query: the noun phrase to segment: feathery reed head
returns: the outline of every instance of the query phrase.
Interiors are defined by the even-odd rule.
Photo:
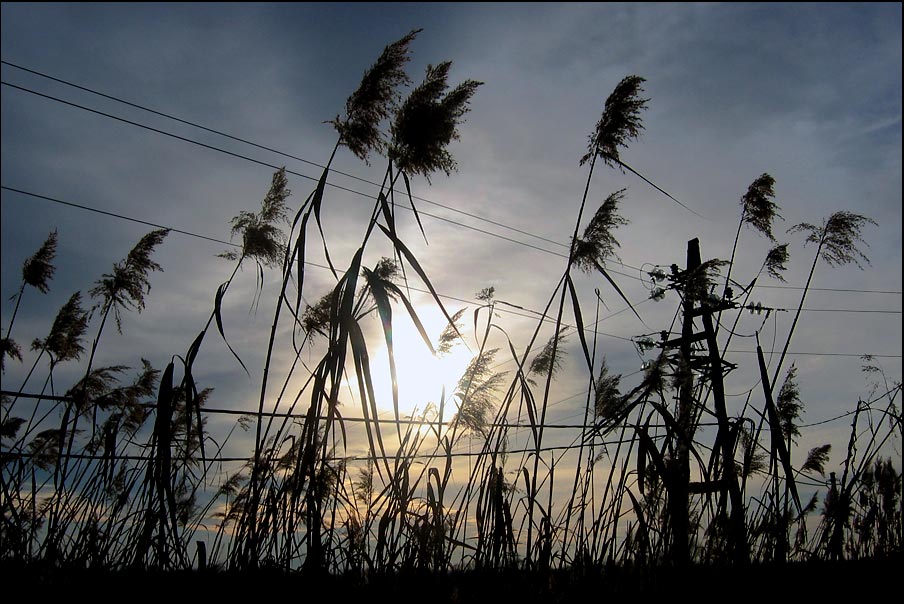
[[[495,286],[490,286],[485,288],[484,288],[475,294],[475,298],[480,301],[488,303],[492,303],[495,295]]]
[[[608,423],[618,421],[626,406],[627,400],[620,394],[619,387],[621,374],[610,374],[605,358],[603,359],[599,375],[595,383],[594,414],[595,419]]]
[[[831,444],[825,444],[813,448],[809,451],[805,462],[801,468],[802,472],[816,472],[823,476],[825,471],[825,464],[828,462],[831,449]]]
[[[52,278],[56,268],[51,264],[56,255],[57,237],[57,231],[53,230],[49,235],[37,252],[25,261],[22,270],[22,278],[25,283],[37,289],[42,293],[46,293],[50,290],[48,283]]]
[[[16,437],[20,429],[27,421],[23,418],[11,416],[6,416],[0,423],[0,439],[4,440],[13,439]],[[8,399],[6,395],[2,395],[2,404],[6,407]]]
[[[59,311],[45,340],[36,339],[32,345],[32,350],[45,350],[53,356],[55,363],[71,360],[77,360],[84,351],[82,340],[87,330],[88,322],[88,313],[82,309],[81,292],[75,292]]]
[[[312,338],[315,334],[328,335],[331,327],[332,308],[337,295],[337,289],[332,289],[313,305],[308,305],[302,315],[301,324],[304,331]]]
[[[457,128],[464,114],[468,112],[470,99],[482,82],[467,80],[448,92],[448,76],[452,61],[445,61],[436,66],[428,65],[423,82],[413,90],[398,110],[391,129],[392,137],[389,154],[399,170],[408,174],[421,174],[429,179],[430,173],[441,170],[448,175],[457,167],[455,160],[446,148],[452,140],[459,138]]]
[[[231,260],[251,258],[263,265],[274,267],[281,266],[286,247],[286,236],[276,223],[288,220],[288,210],[285,202],[292,192],[287,186],[287,180],[284,166],[273,174],[271,186],[262,203],[260,213],[242,211],[232,219],[231,236],[242,234],[242,248],[241,253],[230,251],[219,254],[219,256]]]
[[[83,410],[91,403],[95,402],[106,394],[110,392],[118,381],[120,376],[128,367],[121,365],[94,368],[66,392],[66,397],[74,400],[76,408]]]
[[[625,188],[610,194],[596,212],[581,237],[575,241],[572,263],[585,272],[591,272],[598,266],[604,266],[607,258],[616,257],[615,249],[621,246],[612,233],[618,226],[628,224],[627,220],[620,216],[617,211],[619,202],[624,198]]]
[[[742,452],[742,457],[741,474],[745,479],[756,473],[766,471],[767,467],[766,457],[766,453],[761,450],[755,438],[754,431],[746,422],[742,422],[740,432],[740,444]]]
[[[151,232],[142,237],[142,238],[129,253],[125,261],[125,266],[132,271],[145,276],[152,271],[162,271],[162,267],[150,258],[155,249],[165,238],[169,234],[169,229],[160,229]],[[148,283],[147,289],[151,288]]]
[[[628,142],[637,138],[643,127],[640,117],[641,110],[646,109],[648,100],[639,96],[643,89],[641,85],[646,79],[635,75],[624,77],[606,100],[604,111],[593,132],[589,137],[588,152],[580,159],[581,166],[596,155],[608,165],[612,166],[619,163],[619,147],[624,147]]]
[[[150,291],[149,272],[154,271],[162,271],[162,267],[151,259],[151,254],[169,233],[169,229],[159,229],[146,234],[129,253],[125,259],[115,264],[112,273],[104,274],[90,293],[92,297],[101,298],[100,307],[113,310],[117,326],[121,332],[121,309],[131,309],[141,312],[145,307],[145,295]]]
[[[400,273],[400,267],[393,258],[383,257],[377,263],[373,270],[366,268],[362,268],[362,275],[365,279],[366,286],[364,290],[365,294],[375,302],[381,313],[386,312],[390,300],[397,300],[399,291],[395,285],[395,281]]]
[[[728,261],[717,259],[712,259],[701,263],[697,268],[687,273],[685,278],[684,289],[685,295],[694,301],[705,302],[708,300],[711,291],[714,286],[721,267],[729,264]]]
[[[565,355],[564,344],[568,336],[568,327],[561,329],[558,333],[550,338],[544,346],[540,353],[535,357],[531,363],[529,371],[530,374],[540,376],[547,374],[555,375],[561,368],[563,364]]]
[[[656,358],[644,364],[644,377],[643,382],[646,389],[651,392],[660,392],[665,388],[667,380],[667,373],[669,369],[670,360],[669,356],[665,351],[661,351]]]
[[[40,432],[29,442],[27,447],[30,455],[35,466],[43,470],[52,470],[58,459],[61,446],[64,441],[64,434],[62,430],[58,429],[48,429]]]
[[[786,265],[789,260],[790,255],[788,250],[789,244],[785,243],[774,246],[768,253],[764,263],[765,268],[771,277],[780,281],[785,282],[783,272],[788,269]]]
[[[804,407],[800,400],[800,392],[796,380],[797,368],[793,363],[786,375],[785,379],[776,400],[776,408],[779,418],[783,435],[786,440],[800,435],[800,431],[796,422],[799,418]]]
[[[861,229],[866,224],[872,224],[878,226],[874,220],[861,215],[845,211],[840,211],[833,214],[819,227],[809,223],[801,223],[792,227],[788,232],[795,232],[802,231],[808,233],[805,243],[816,243],[821,249],[821,257],[831,266],[840,266],[851,263],[862,269],[861,260],[868,264],[870,259],[858,248],[857,243],[865,243],[861,235]]]
[[[409,45],[422,29],[417,29],[410,32],[403,38],[387,46],[374,64],[366,71],[358,88],[346,101],[346,115],[344,119],[338,116],[331,123],[340,135],[340,143],[350,149],[359,159],[366,161],[371,151],[381,152],[386,147],[380,131],[380,123],[389,116],[398,103],[400,95],[395,91],[399,86],[409,84],[410,80],[403,70],[404,65],[409,59]]]
[[[441,355],[448,354],[455,345],[456,341],[460,339],[461,327],[458,322],[466,310],[466,308],[462,308],[452,315],[451,320],[446,326],[440,335],[436,349],[437,354]]]
[[[455,395],[459,400],[457,418],[467,429],[484,434],[489,425],[491,418],[491,413],[495,405],[495,394],[505,378],[506,372],[493,372],[493,367],[498,349],[490,349],[482,352],[474,357],[460,379],[456,388]]]
[[[375,276],[383,281],[394,282],[400,272],[399,264],[393,259],[388,257],[382,257],[375,266],[373,273]]]
[[[262,203],[260,215],[261,222],[272,223],[280,221],[288,222],[288,209],[286,205],[286,201],[291,194],[288,184],[285,167],[282,167],[273,174],[270,188]]]
[[[22,358],[21,354],[21,350],[19,346],[13,339],[7,337],[0,339],[0,371],[5,371],[5,359],[8,357],[17,360],[21,362]]]
[[[775,179],[765,172],[753,182],[741,199],[742,211],[742,222],[748,223],[772,241],[776,241],[772,231],[772,223],[776,217],[781,218],[778,212],[779,206],[772,201],[775,195],[774,190]]]

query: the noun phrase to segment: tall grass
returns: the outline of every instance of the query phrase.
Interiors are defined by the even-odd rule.
[[[700,241],[690,241],[684,264],[650,277],[678,297],[680,325],[638,342],[650,355],[639,380],[612,373],[597,337],[601,295],[592,298],[594,322],[576,278],[578,268],[629,302],[606,265],[620,247],[615,231],[630,224],[620,213],[627,191],[613,191],[592,214],[587,207],[598,164],[631,171],[619,153],[643,131],[643,78],[630,75],[615,85],[578,164],[588,166],[571,236],[568,259],[526,344],[509,334],[495,311],[501,301],[491,287],[479,293],[470,315],[445,307],[411,245],[403,239],[396,208],[409,206],[424,237],[411,183],[457,169],[450,149],[481,82],[449,83],[450,61],[428,66],[421,82],[413,86],[404,69],[419,29],[386,47],[331,124],[338,135],[318,182],[294,211],[286,171],[274,173],[259,209],[239,213],[230,223],[239,250],[222,255],[234,265],[216,292],[206,325],[159,370],[142,358],[136,371],[124,365],[94,366],[109,317],[121,331],[122,313],[143,310],[157,264],[151,257],[168,232],[150,232],[89,291],[94,306],[86,311],[81,293],[70,296],[45,337],[33,341],[33,365],[20,385],[7,389],[7,364],[25,360],[11,333],[27,286],[48,293],[56,233],[27,261],[3,342],[2,461],[2,560],[76,567],[181,569],[211,565],[237,570],[269,568],[349,575],[359,580],[401,570],[443,573],[459,568],[582,572],[621,565],[627,568],[876,557],[901,553],[901,471],[887,455],[890,443],[901,443],[900,387],[869,360],[864,369],[875,385],[852,409],[850,438],[842,458],[832,465],[828,444],[797,456],[805,394],[792,365],[776,395],[775,388],[818,261],[834,265],[863,261],[861,228],[872,220],[846,211],[834,214],[821,225],[796,225],[818,248],[781,356],[772,367],[757,357],[762,386],[738,409],[726,401],[725,380],[735,366],[724,355],[750,300],[762,273],[782,280],[789,244],[775,245],[745,287],[733,275],[744,223],[774,242],[775,180],[763,173],[746,192],[730,261],[703,259]],[[455,389],[407,417],[401,411],[393,325],[401,312],[418,328],[425,354],[442,354],[458,344],[474,355]],[[335,211],[327,193],[332,161],[345,148],[361,161],[385,161],[384,180],[348,259],[332,251],[323,216]],[[234,357],[234,369],[260,380],[258,401],[226,435],[210,433],[205,422],[215,392],[196,383],[194,367],[213,324]],[[252,264],[257,276],[256,305],[266,277],[279,283],[259,372],[228,341],[222,306],[240,269]],[[549,410],[565,368],[584,381],[584,414],[570,446],[549,447]],[[432,341],[410,296],[410,282],[425,289],[448,323],[438,342]],[[392,413],[384,413],[375,385],[373,351],[382,345],[388,353]],[[253,450],[240,468],[228,468],[222,452],[236,430],[253,432]],[[326,291],[312,291],[305,261],[322,250],[333,279]],[[54,376],[60,363],[78,364],[80,379],[63,388]],[[801,485],[824,482],[805,502]],[[44,382],[38,392],[28,383],[43,370]],[[720,318],[735,314],[730,330]]]

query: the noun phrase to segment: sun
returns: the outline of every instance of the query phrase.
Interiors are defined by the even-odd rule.
[[[416,411],[423,411],[428,403],[438,403],[445,388],[447,406],[458,381],[466,369],[473,355],[460,343],[456,344],[448,354],[433,356],[408,314],[395,312],[393,316],[393,344],[399,395],[399,414],[408,416]],[[391,376],[389,368],[388,352],[385,341],[380,331],[380,345],[375,347],[371,359],[371,368],[378,407],[382,410],[389,411],[393,410]],[[435,344],[448,322],[440,310],[433,305],[415,309],[431,341]]]

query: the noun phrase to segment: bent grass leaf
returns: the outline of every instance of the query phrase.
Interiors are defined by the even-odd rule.
[[[573,282],[570,275],[566,275],[566,280],[571,298],[578,336],[581,344],[585,359],[587,363],[588,368],[592,373],[593,367],[593,361],[587,343],[584,331],[584,324],[581,310]]]
[[[430,351],[432,355],[436,356],[436,351],[427,333],[425,328],[413,306],[409,300],[399,288],[393,284],[388,284],[388,289],[396,294],[402,301],[407,311],[423,341]]]
[[[378,412],[366,344],[363,334],[357,324],[353,322],[349,327],[349,334],[362,408],[365,420],[366,431],[372,456],[381,458],[386,466],[387,475],[392,475],[387,460],[381,432]],[[376,464],[377,471],[382,475],[379,464]],[[374,442],[375,435],[379,450]],[[373,419],[368,419],[369,415]]]
[[[420,216],[413,201],[413,197],[411,193],[410,181],[408,176],[403,170],[402,175],[411,208],[426,244],[429,245],[424,228],[421,221]]]
[[[381,192],[378,196],[378,203],[382,214],[391,233],[396,237],[395,219],[393,210],[389,207],[387,197]]]
[[[651,549],[648,524],[646,520],[643,508],[630,489],[625,489],[625,490],[632,502],[632,506],[641,528],[641,532],[644,543],[644,551],[648,551]],[[643,494],[643,488],[641,485],[641,491]]]
[[[331,259],[326,241],[321,218],[321,209],[325,186],[329,170],[325,169],[322,174],[315,191],[312,206],[315,218],[323,245],[325,259],[330,269],[333,274],[334,278],[338,279],[338,274]]]
[[[206,328],[200,332],[191,345],[186,355],[186,362],[185,362],[187,370],[191,369],[199,351],[207,330]]]
[[[305,280],[306,244],[306,234],[307,224],[310,217],[310,212],[306,212],[302,220],[295,246],[295,259],[297,264],[296,273],[296,297],[293,315],[295,316],[296,322],[299,321],[300,311],[304,288]]]
[[[646,440],[641,438],[638,444],[637,457],[637,466],[638,484],[641,494],[644,494],[645,490],[646,476],[647,452]],[[649,419],[648,419],[643,429],[643,433],[648,433],[649,425]],[[639,424],[636,430],[640,432]]]
[[[384,227],[381,225],[377,225],[392,242],[396,249],[402,253],[428,289],[434,300],[448,322],[455,326],[454,321],[447,311],[433,285],[426,273],[416,258],[403,242],[402,242]],[[458,330],[456,325],[455,330],[460,339],[464,339]]]
[[[637,429],[637,434],[640,440],[641,446],[649,457],[653,462],[656,472],[668,489],[672,489],[672,481],[670,475],[667,471],[662,453],[658,449],[650,436],[646,427]],[[645,472],[647,467],[644,465]]]
[[[528,414],[530,429],[535,443],[539,437],[538,435],[535,406],[535,402],[528,378],[524,373],[522,365],[519,363],[516,369],[516,379],[520,385],[522,394],[525,399],[525,404]],[[503,331],[513,359],[519,359],[514,346],[508,335]]]
[[[396,422],[397,434],[401,440],[401,429],[399,408],[398,381],[393,342],[392,311],[390,296],[387,290],[391,285],[388,281],[384,281],[375,272],[365,268],[363,272],[370,292],[375,302],[380,318],[386,344],[388,356],[394,414]]]
[[[761,347],[757,345],[757,352],[763,388],[766,401],[767,416],[771,432],[771,439],[773,452],[777,453],[783,468],[788,486],[792,494],[798,513],[801,509],[801,504],[794,477],[793,468],[790,461],[790,454],[782,437],[782,423],[772,398],[770,381],[768,377],[765,361]]]
[[[629,307],[637,318],[644,324],[645,323],[636,310],[633,305],[628,299],[614,280],[605,269],[598,261],[594,260],[593,264],[602,275],[603,275]]]
[[[214,310],[215,318],[218,330],[224,342],[232,354],[240,364],[246,374],[250,377],[250,373],[244,363],[229,343],[224,330],[222,316],[222,303],[223,299],[230,282],[225,282],[218,287],[215,298],[215,306]]]

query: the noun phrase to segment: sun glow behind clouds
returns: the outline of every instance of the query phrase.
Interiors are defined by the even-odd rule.
[[[410,318],[404,311],[393,313],[393,345],[397,376],[400,414],[409,415],[416,410],[422,411],[429,402],[438,403],[445,387],[447,407],[459,379],[467,367],[472,355],[461,343],[457,343],[448,354],[433,356]],[[380,345],[375,347],[371,359],[371,368],[377,402],[380,409],[389,411],[393,409],[391,381],[387,346],[380,330]],[[415,309],[434,347],[448,321],[439,309],[433,305]]]

